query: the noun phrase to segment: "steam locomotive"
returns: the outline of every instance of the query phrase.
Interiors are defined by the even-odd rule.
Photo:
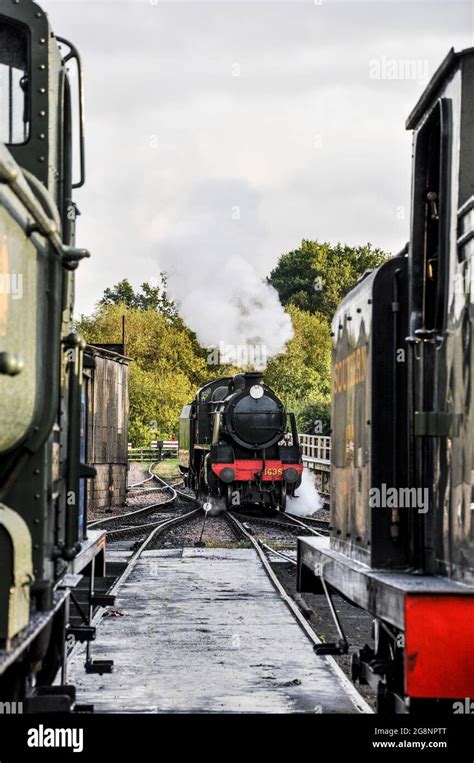
[[[331,465],[331,538],[299,538],[298,590],[331,594],[336,591],[374,616],[373,641],[353,656],[353,676],[377,690],[378,712],[416,712],[423,708],[453,712],[454,701],[474,695],[474,306],[474,49],[448,54],[407,120],[407,129],[414,130],[412,199],[410,240],[408,248],[365,276],[341,304],[333,320],[332,448]],[[319,651],[342,653],[349,648],[340,623],[336,621],[341,637],[339,642],[322,646]]]
[[[214,380],[203,386],[197,393],[193,402],[183,408],[180,419],[179,440],[179,461],[186,485],[194,491],[207,510],[214,513],[246,503],[258,503],[285,511],[287,495],[292,496],[300,483],[303,468],[294,413],[286,413],[283,404],[272,390],[264,384],[262,374],[258,372],[249,372]],[[287,433],[287,422],[291,431]]]
[[[74,271],[88,252],[75,246],[75,221],[77,210],[72,198],[73,190],[84,184],[84,142],[82,124],[81,61],[73,44],[54,36],[42,8],[29,0],[14,2],[0,1],[0,82],[3,95],[0,126],[0,342],[0,701],[21,702],[24,711],[72,709],[75,691],[64,681],[52,687],[58,669],[64,664],[66,638],[93,639],[89,607],[93,602],[94,578],[104,567],[104,532],[86,533],[86,500],[83,480],[93,476],[95,471],[84,462],[83,340],[73,329]],[[72,588],[85,576],[91,589],[83,624],[74,629],[68,624]],[[73,90],[67,68],[77,67],[79,126],[73,124]],[[73,134],[79,137],[79,177],[74,181],[72,168]]]

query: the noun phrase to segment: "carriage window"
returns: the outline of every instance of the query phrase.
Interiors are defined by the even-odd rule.
[[[29,123],[27,91],[28,87],[27,64],[27,35],[20,27],[11,24],[0,18],[0,141],[9,144],[17,144],[24,143],[28,138]]]

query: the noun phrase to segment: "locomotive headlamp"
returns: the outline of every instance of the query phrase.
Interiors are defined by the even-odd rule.
[[[230,483],[234,481],[235,477],[235,470],[230,467],[226,467],[220,472],[220,476],[219,474],[221,480],[226,483]]]
[[[250,395],[253,399],[259,399],[263,396],[264,392],[263,388],[261,385],[257,384],[251,387],[249,391]]]
[[[298,478],[298,472],[295,468],[290,467],[285,470],[284,471],[284,478],[286,482],[291,483],[296,482]]]

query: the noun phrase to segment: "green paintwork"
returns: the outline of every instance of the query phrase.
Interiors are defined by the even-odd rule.
[[[30,587],[33,577],[31,536],[26,523],[19,514],[0,503],[0,600],[3,604],[0,608],[0,641],[9,641],[29,623]]]

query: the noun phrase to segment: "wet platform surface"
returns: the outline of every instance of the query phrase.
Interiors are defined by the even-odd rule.
[[[70,658],[67,681],[77,686],[77,702],[94,704],[96,712],[259,713],[355,713],[359,696],[341,675],[332,659],[315,655],[311,642],[273,586],[253,549],[187,548],[145,552],[118,591],[115,608],[123,615],[103,618],[98,627],[97,640],[91,644],[93,659],[114,659],[114,672],[102,676],[84,673],[84,648]]]

